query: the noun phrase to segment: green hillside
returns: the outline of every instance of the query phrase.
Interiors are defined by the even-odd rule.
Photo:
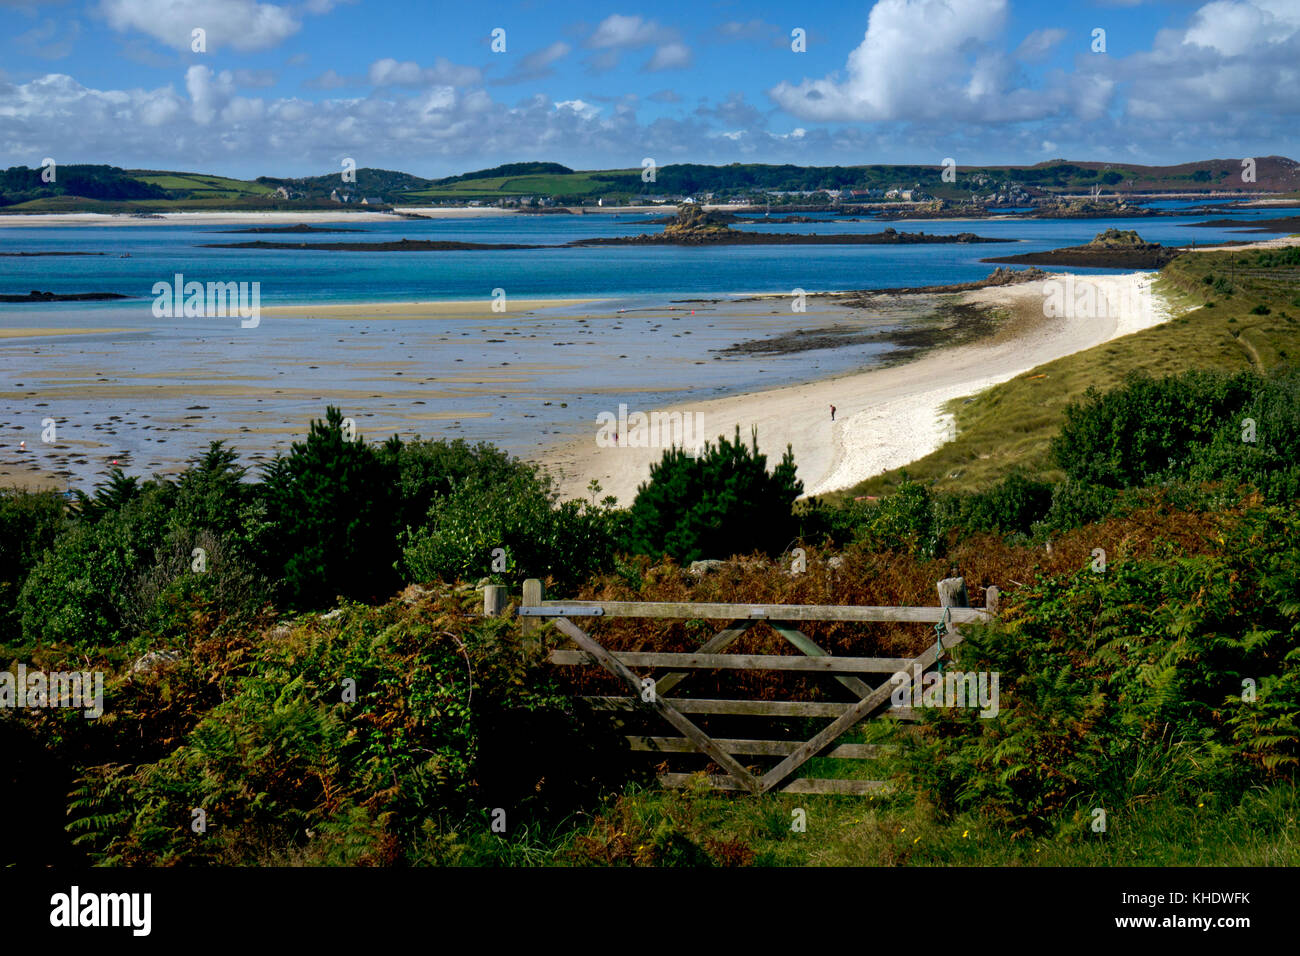
[[[1035,479],[1058,481],[1062,476],[1051,456],[1050,439],[1060,426],[1066,406],[1090,388],[1115,388],[1133,371],[1159,377],[1203,368],[1230,373],[1254,370],[1263,373],[1295,361],[1300,354],[1300,246],[1274,251],[1184,253],[1163,269],[1156,288],[1168,297],[1178,314],[1170,321],[1134,335],[1050,362],[968,400],[958,400],[952,404],[958,431],[956,439],[906,467],[907,476],[946,491],[972,491],[987,488],[1016,468]],[[894,490],[904,479],[900,470],[871,478],[831,497],[840,501]]]
[[[40,169],[16,167],[0,172],[0,206],[15,212],[91,211],[144,212],[225,209],[239,210],[343,208],[367,199],[390,205],[452,204],[522,199],[528,197],[564,204],[594,203],[601,198],[622,201],[709,195],[718,201],[728,200],[812,203],[829,201],[818,190],[848,191],[839,201],[879,200],[890,189],[917,189],[930,197],[967,201],[973,196],[1018,204],[1060,195],[1084,195],[1097,188],[1107,194],[1243,192],[1296,194],[1300,187],[1300,163],[1282,156],[1256,158],[1254,181],[1242,182],[1242,159],[1219,159],[1162,167],[1055,160],[1030,166],[956,167],[954,181],[946,183],[942,165],[806,166],[734,163],[728,165],[672,164],[656,168],[654,182],[644,182],[642,169],[576,170],[550,161],[513,163],[433,180],[398,171],[367,168],[355,170],[355,181],[345,182],[338,170],[312,177],[282,178],[263,176],[247,181],[203,173],[80,165],[59,166],[57,182],[44,183]]]
[[[616,170],[612,171],[576,171],[568,173],[547,173],[462,179],[442,185],[436,185],[410,194],[410,198],[428,201],[467,200],[495,200],[508,197],[535,196],[578,201],[606,197],[629,198],[642,192],[639,170]]]
[[[217,176],[193,173],[165,172],[138,170],[128,170],[127,174],[140,181],[158,186],[170,192],[188,194],[183,198],[197,200],[214,198],[232,199],[250,196],[263,196],[273,194],[276,187],[258,182],[249,182]]]

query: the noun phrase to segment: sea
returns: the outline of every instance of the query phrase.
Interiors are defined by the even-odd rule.
[[[804,329],[888,330],[917,319],[884,304],[869,315],[811,303],[804,313],[780,300],[742,308],[733,303],[742,294],[834,291],[925,286],[980,280],[995,267],[980,259],[1078,245],[1107,228],[1136,229],[1144,239],[1170,245],[1270,237],[1229,228],[1191,228],[1193,223],[1224,217],[1247,228],[1253,220],[1296,214],[1280,207],[1207,213],[1201,201],[1152,203],[1177,215],[1149,219],[852,221],[820,213],[796,224],[779,215],[734,226],[741,230],[825,234],[900,231],[946,234],[965,232],[1013,241],[999,244],[563,247],[572,240],[660,232],[646,213],[579,215],[547,214],[320,224],[355,231],[300,234],[246,234],[250,224],[10,225],[0,226],[0,252],[93,252],[99,256],[0,257],[0,292],[111,292],[132,297],[116,301],[0,305],[0,470],[35,466],[86,488],[115,464],[140,474],[173,471],[215,438],[229,442],[254,465],[285,449],[332,403],[352,415],[369,440],[396,434],[492,441],[519,455],[537,457],[549,446],[592,427],[596,416],[624,404],[641,411],[864,369],[888,357],[891,347],[878,341],[784,354],[725,353],[727,346]],[[239,319],[156,317],[154,286],[179,274],[187,281],[260,283],[260,306],[359,304],[504,301],[501,314],[433,318],[263,316],[256,328],[242,328]],[[315,250],[319,243],[403,240],[538,244],[545,249],[375,253]],[[212,249],[207,244],[260,240],[294,242],[290,250]],[[579,298],[600,301],[540,311],[511,307],[517,301]],[[13,336],[26,330],[73,329],[68,335]]]

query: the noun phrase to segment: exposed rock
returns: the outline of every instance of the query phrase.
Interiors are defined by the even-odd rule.
[[[180,651],[160,650],[148,652],[133,662],[130,669],[132,674],[149,674],[163,669],[181,659],[182,655]]]

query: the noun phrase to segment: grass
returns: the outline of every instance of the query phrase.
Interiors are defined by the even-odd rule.
[[[580,171],[569,174],[544,174],[476,179],[411,192],[406,195],[412,199],[444,200],[497,199],[509,196],[535,195],[544,196],[625,196],[627,191],[615,189],[612,183],[597,177],[602,173],[639,173],[639,170],[611,170],[607,171]]]
[[[1091,808],[1082,808],[1053,837],[1014,837],[973,813],[938,820],[931,808],[908,793],[863,797],[775,794],[759,796],[717,794],[700,787],[673,792],[630,785],[622,794],[608,798],[592,815],[575,815],[550,828],[521,823],[505,835],[491,834],[487,819],[464,821],[412,847],[416,864],[599,865],[916,866],[1294,866],[1300,863],[1300,842],[1297,838],[1300,796],[1293,786],[1254,789],[1235,804],[1219,805],[1210,796],[1188,804],[1165,798],[1107,809],[1105,832],[1093,832]]]
[[[280,211],[291,212],[326,209],[338,213],[374,211],[374,207],[348,207],[332,201],[283,200],[270,196],[245,195],[230,197],[217,191],[199,198],[108,201],[72,196],[49,197],[3,207],[4,214],[27,213],[92,213],[115,214],[155,213],[191,211],[232,212],[255,211]]]
[[[1300,307],[1295,304],[1300,287],[1300,270],[1294,266],[1254,267],[1255,252],[1201,252],[1182,255],[1163,269],[1155,290],[1167,296],[1176,317],[1162,325],[1044,364],[970,399],[957,399],[948,406],[956,418],[957,438],[905,467],[910,478],[931,482],[938,490],[971,491],[989,487],[1015,468],[1042,480],[1059,481],[1064,477],[1051,458],[1049,442],[1061,424],[1064,408],[1093,386],[1103,390],[1119,385],[1128,373],[1142,371],[1158,377],[1196,369],[1246,370],[1252,367],[1265,370],[1300,357]],[[825,496],[828,501],[843,501],[859,495],[878,495],[894,490],[901,481],[902,468],[865,480],[849,489]],[[1232,294],[1215,291],[1205,276],[1226,277]],[[1255,313],[1261,303],[1269,307],[1269,315]]]
[[[265,184],[244,181],[210,175],[189,173],[128,171],[135,179],[170,190],[189,190],[194,198],[218,198],[227,199],[248,196],[265,196],[274,194],[274,188]]]

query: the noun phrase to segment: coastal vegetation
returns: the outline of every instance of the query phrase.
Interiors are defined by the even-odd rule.
[[[1296,361],[1300,305],[1296,304],[1295,284],[1300,273],[1300,249],[1196,252],[1180,256],[1162,270],[1156,286],[1175,307],[1175,317],[1153,328],[1053,361],[950,407],[956,419],[957,437],[931,454],[906,466],[912,479],[945,491],[975,491],[991,487],[1014,469],[1037,480],[1060,481],[1066,476],[1051,452],[1051,440],[1064,421],[1065,408],[1092,387],[1102,391],[1119,387],[1133,373],[1156,378],[1198,370],[1231,373],[1253,371],[1262,374]],[[901,470],[893,470],[828,497],[837,501],[886,492],[901,484]]]
[[[0,492],[0,666],[106,671],[105,716],[47,707],[0,711],[3,816],[30,823],[4,845],[11,859],[109,864],[349,864],[778,865],[783,864],[1296,865],[1300,860],[1294,825],[1300,749],[1300,511],[1300,374],[1294,361],[1298,249],[1184,254],[1161,275],[1180,312],[1171,322],[1041,367],[958,406],[958,437],[938,453],[844,495],[803,501],[794,456],[770,464],[752,441],[721,437],[694,457],[669,449],[627,508],[609,499],[560,502],[547,475],[489,445],[452,441],[366,441],[331,407],[289,451],[254,476],[219,442],[174,479],[114,473],[70,502],[53,493]],[[989,721],[961,711],[927,710],[916,727],[886,727],[891,750],[863,771],[894,786],[874,798],[660,792],[606,720],[581,706],[580,689],[544,662],[563,637],[546,627],[526,641],[513,617],[483,618],[480,585],[546,578],[551,596],[578,599],[932,605],[934,581],[956,571],[974,592],[996,585],[1004,596],[996,622],[966,627],[956,663],[1002,674],[1002,717]],[[902,626],[864,638],[870,651],[915,652],[934,637]],[[665,639],[652,622],[632,621],[614,637],[622,648],[654,648]],[[807,811],[807,832],[790,829],[793,808]],[[792,548],[803,547],[807,570],[791,573]],[[765,677],[754,691],[774,698],[782,685]],[[835,651],[850,637],[812,632]],[[696,558],[725,559],[710,570],[687,567]],[[205,811],[206,831],[191,829],[193,809]]]
[[[1242,183],[1240,160],[1216,159],[1165,167],[1053,160],[1031,166],[958,167],[951,183],[944,178],[945,167],[912,165],[806,166],[731,163],[727,165],[669,164],[655,168],[653,179],[643,179],[644,169],[577,170],[552,162],[515,163],[433,179],[393,170],[361,168],[346,182],[337,170],[314,176],[290,178],[263,176],[245,181],[196,172],[121,169],[113,166],[59,165],[54,182],[43,181],[41,168],[13,167],[0,173],[0,206],[11,212],[155,213],[169,211],[356,209],[363,198],[391,205],[458,205],[509,200],[571,205],[698,199],[707,194],[717,201],[736,199],[782,204],[830,203],[830,192],[846,191],[840,202],[882,201],[892,189],[913,190],[938,200],[967,203],[974,197],[993,205],[1045,203],[1045,216],[1116,215],[1115,208],[1096,210],[1058,204],[1061,196],[1083,196],[1098,188],[1108,193],[1294,192],[1297,185],[1297,163],[1282,156],[1257,157],[1255,181]],[[1129,205],[1120,215],[1144,214]]]

